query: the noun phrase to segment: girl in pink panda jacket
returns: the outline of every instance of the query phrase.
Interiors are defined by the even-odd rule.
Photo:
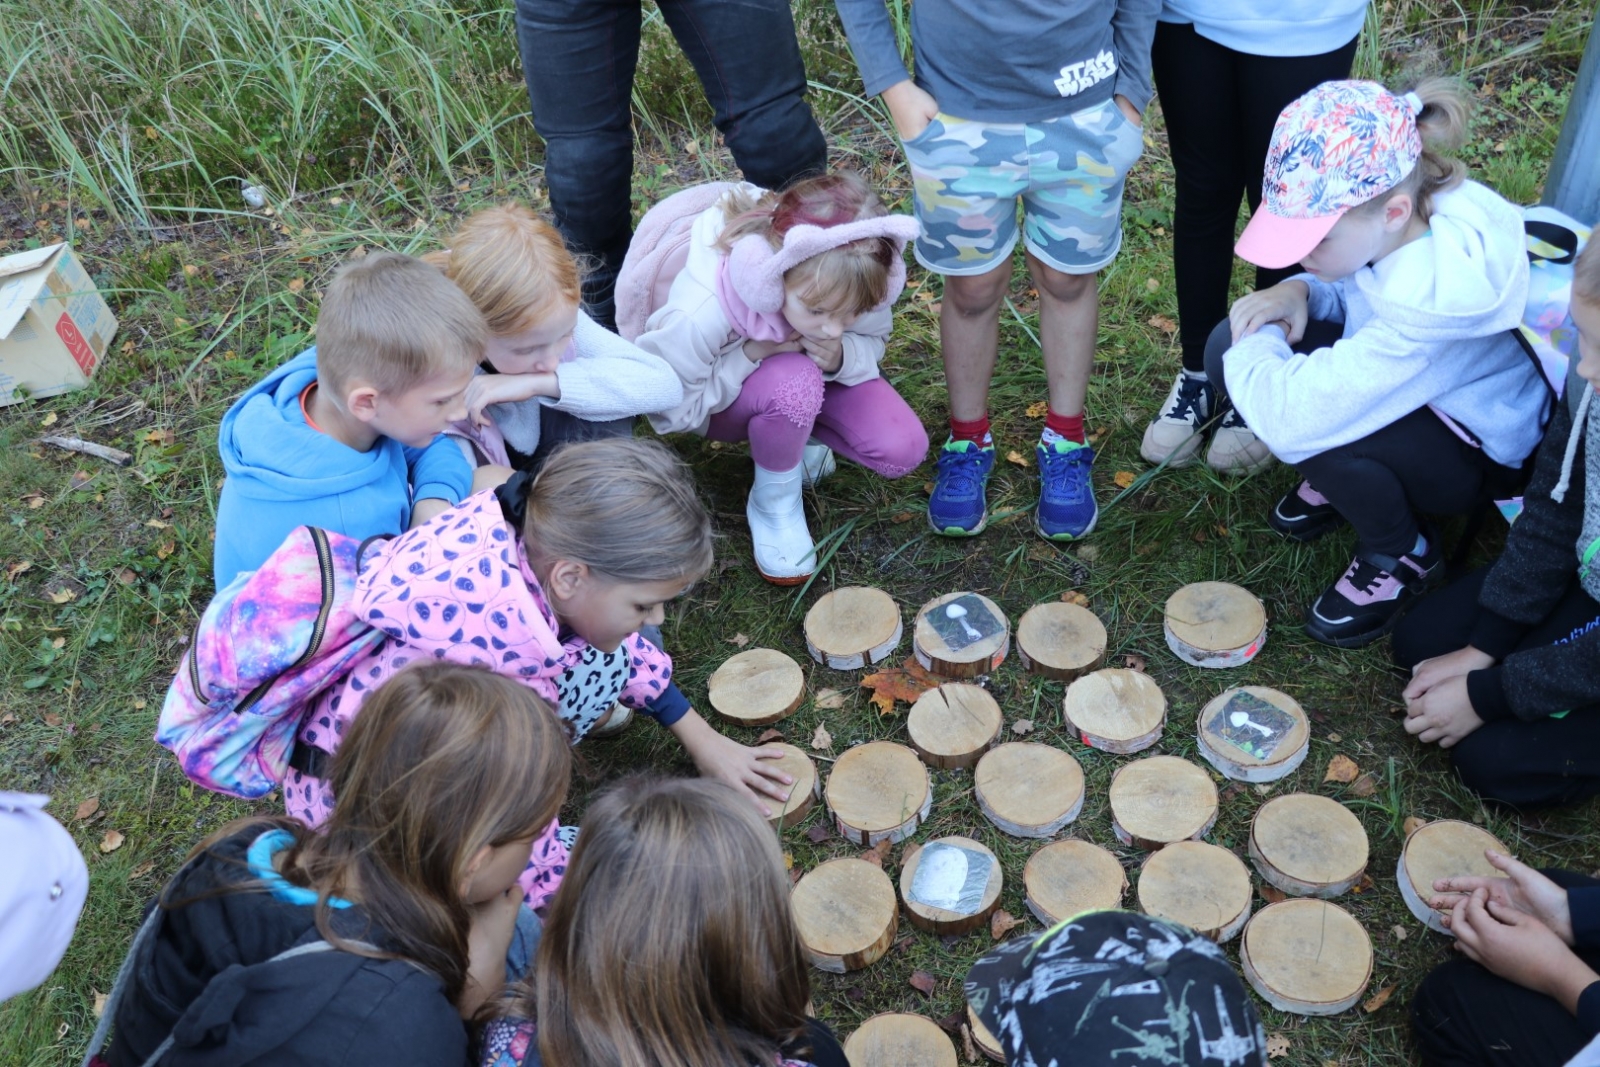
[[[554,454],[536,477],[520,472],[497,490],[478,493],[390,543],[357,579],[354,610],[388,636],[372,660],[316,700],[300,733],[283,792],[289,814],[315,827],[332,809],[333,798],[322,771],[347,726],[371,692],[413,659],[436,659],[486,667],[531,687],[558,709],[575,743],[603,721],[617,701],[654,719],[677,736],[703,774],[733,785],[766,813],[768,797],[782,801],[793,781],[775,765],[781,749],[747,747],[714,731],[672,682],[671,658],[637,634],[640,627],[662,623],[665,605],[706,574],[712,565],[711,526],[684,465],[667,448],[652,442],[619,438],[571,444]],[[553,892],[565,868],[568,840],[554,823],[537,842],[522,882],[529,904],[538,908]]]

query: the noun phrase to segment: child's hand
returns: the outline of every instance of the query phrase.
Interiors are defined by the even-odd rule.
[[[782,750],[773,747],[755,748],[747,747],[716,731],[692,708],[669,728],[679,738],[703,776],[723,781],[747,796],[764,816],[770,818],[772,810],[765,798],[787,801],[794,779],[771,762],[782,757]]]
[[[781,353],[796,352],[801,350],[801,341],[798,334],[793,334],[789,338],[779,341],[759,341],[751,339],[744,341],[742,348],[745,356],[753,363],[759,363],[770,356]]]
[[[1297,343],[1304,335],[1308,317],[1307,303],[1310,292],[1303,281],[1287,281],[1260,291],[1248,294],[1234,303],[1229,315],[1233,344],[1275,321],[1283,327],[1289,344]]]
[[[1574,943],[1567,891],[1541,873],[1509,856],[1488,849],[1484,854],[1489,863],[1510,878],[1469,876],[1440,879],[1432,886],[1437,893],[1449,895],[1466,895],[1481,890],[1487,893],[1489,901],[1529,914],[1540,921],[1567,945]],[[1442,910],[1456,903],[1448,895],[1432,899],[1430,906]]]
[[[1436,686],[1451,678],[1466,675],[1472,671],[1489,667],[1494,664],[1494,658],[1469,645],[1453,652],[1421,662],[1414,667],[1412,680],[1403,691],[1403,695],[1408,702],[1420,697]]]
[[[835,374],[843,364],[843,337],[830,340],[817,340],[807,337],[802,337],[800,342],[802,350],[824,374]]]
[[[503,986],[506,972],[506,958],[523,900],[521,887],[515,884],[503,893],[471,908],[472,916],[468,937],[469,958],[467,979],[458,1001],[458,1008],[463,1018],[470,1018],[487,999]]]
[[[1115,104],[1127,120],[1137,128],[1143,128],[1143,116],[1127,97],[1119,94],[1113,97]]]
[[[936,99],[908,79],[889,87],[881,95],[890,112],[897,133],[903,142],[909,141],[920,135],[940,112]]]
[[[1550,928],[1532,916],[1491,899],[1485,889],[1479,889],[1459,900],[1444,921],[1456,937],[1458,950],[1493,973],[1509,981],[1555,998],[1569,1011],[1575,1011],[1578,998],[1586,987],[1600,978]]]
[[[486,407],[497,403],[520,402],[539,396],[560,398],[559,382],[555,373],[531,374],[481,374],[474,377],[468,385],[465,400],[470,418],[475,425],[484,426],[491,422],[485,412]]]
[[[1407,700],[1407,716],[1403,727],[1424,743],[1438,743],[1442,749],[1452,747],[1483,724],[1483,720],[1474,712],[1468,693],[1465,674],[1452,677],[1438,684],[1419,697]]]

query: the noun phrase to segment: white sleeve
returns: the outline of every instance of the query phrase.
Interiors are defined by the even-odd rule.
[[[683,392],[680,404],[648,414],[653,427],[658,433],[701,432],[712,414],[729,406],[738,396],[744,382],[758,367],[742,354],[742,339],[733,331],[715,304],[715,296],[707,292],[695,306],[685,306],[671,300],[651,315],[645,330],[636,341],[639,348],[665,361],[677,376]]]
[[[556,369],[561,394],[558,400],[545,400],[546,405],[590,421],[606,421],[667,410],[677,406],[683,401],[683,385],[674,369],[664,360],[627,341],[598,324],[580,310],[572,338],[577,359],[563,363]]]
[[[824,375],[825,379],[845,385],[854,385],[880,377],[880,364],[885,354],[888,340],[892,331],[892,314],[889,308],[866,312],[862,315],[843,336],[843,357],[840,369],[832,375]]]

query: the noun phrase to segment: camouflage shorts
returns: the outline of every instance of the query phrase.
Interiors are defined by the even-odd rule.
[[[1053,120],[1023,124],[990,123],[938,115],[923,132],[904,145],[914,181],[915,211],[924,231],[915,243],[916,258],[931,271],[947,275],[974,275],[986,272],[1011,254],[1017,235],[1017,198],[1022,198],[1024,246],[1046,264],[1067,273],[1089,274],[1111,263],[1121,243],[1121,200],[1125,177],[1143,150],[1142,134],[1110,99],[1102,104]]]

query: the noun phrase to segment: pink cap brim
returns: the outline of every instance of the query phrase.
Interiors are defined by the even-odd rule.
[[[1238,256],[1249,262],[1268,269],[1281,269],[1297,264],[1313,251],[1343,215],[1342,211],[1332,215],[1305,219],[1291,219],[1272,215],[1264,204],[1258,208],[1244,230],[1235,247]]]

